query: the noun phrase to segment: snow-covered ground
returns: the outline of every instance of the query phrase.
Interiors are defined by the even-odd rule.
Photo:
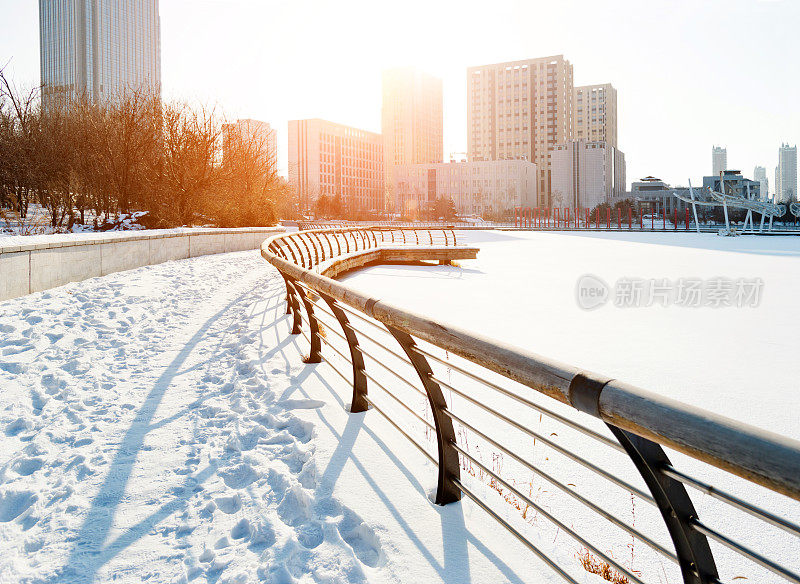
[[[472,506],[437,507],[426,498],[435,485],[435,470],[377,415],[347,414],[348,389],[325,365],[303,365],[304,339],[288,335],[281,279],[254,250],[172,262],[82,282],[0,303],[0,582],[268,582],[479,582],[541,582],[540,570],[529,570],[530,554]]]
[[[48,210],[40,205],[31,204],[25,219],[21,221],[17,213],[0,209],[0,237],[41,235],[71,233],[92,233],[98,231],[124,231],[145,229],[143,225],[139,224],[138,220],[148,213],[139,211],[110,217],[110,224],[104,225],[104,217],[96,215],[93,211],[85,211],[84,216],[85,224],[76,223],[68,230],[65,223],[61,226],[53,228]],[[94,226],[95,221],[100,225],[97,231]],[[80,215],[76,214],[76,220],[80,220]]]
[[[546,566],[470,501],[438,508],[427,500],[435,486],[435,468],[377,413],[348,414],[349,389],[328,364],[304,365],[307,341],[288,335],[282,280],[254,251],[172,262],[91,280],[0,303],[0,583],[9,582],[303,582],[423,582],[474,583],[559,581]],[[800,240],[773,237],[728,239],[696,235],[473,232],[462,235],[482,248],[478,258],[456,267],[376,267],[351,275],[347,281],[371,293],[550,356],[613,376],[796,438],[799,409],[792,366],[797,340]],[[576,304],[576,280],[589,273],[611,284],[621,278],[763,278],[763,296],[755,308],[602,307],[586,312]],[[459,428],[459,440],[489,466],[511,475],[542,507],[558,515],[626,565],[664,583],[674,581],[674,570],[648,558],[640,543],[611,541],[611,534],[538,477],[524,476]],[[664,543],[657,516],[627,493],[617,498],[599,482],[579,474],[541,445],[504,435],[547,471]],[[505,516],[584,583],[604,581],[579,569],[575,544],[529,508],[525,518],[510,504]],[[612,464],[603,454],[539,415],[523,420],[539,432],[599,463]],[[502,508],[501,494],[465,469],[464,480]],[[800,554],[777,539],[771,554],[795,567]],[[370,362],[367,370],[399,394],[404,389]],[[761,582],[771,581],[749,567],[726,575]],[[413,436],[430,448],[434,443],[419,425]],[[797,521],[798,509],[786,506],[774,510]],[[424,416],[424,402],[410,394],[408,402]],[[704,518],[717,512],[710,502],[699,510]],[[377,403],[391,403],[376,389],[369,390]],[[631,469],[616,469],[627,480],[636,481]],[[775,500],[767,495],[757,501],[774,509]],[[756,529],[748,538],[772,541]],[[498,402],[511,415],[525,415]]]

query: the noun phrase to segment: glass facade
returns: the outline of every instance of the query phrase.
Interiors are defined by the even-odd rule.
[[[44,100],[84,96],[94,101],[118,97],[131,90],[142,90],[160,94],[161,82],[161,62],[159,0],[39,0],[40,16],[40,58],[42,93]]]

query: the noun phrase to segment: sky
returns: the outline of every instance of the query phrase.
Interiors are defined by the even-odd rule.
[[[728,148],[728,166],[751,176],[755,165],[765,166],[772,190],[779,144],[800,142],[800,0],[672,0],[653,2],[618,0],[487,0],[383,2],[370,0],[161,0],[162,80],[165,98],[216,106],[227,117],[264,119],[278,130],[281,167],[285,174],[287,120],[316,117],[380,132],[381,69],[412,65],[444,79],[444,155],[466,151],[466,69],[470,66],[562,54],[573,64],[575,85],[610,82],[618,91],[619,147],[626,154],[628,182],[651,174],[676,185],[696,184],[711,171],[711,146],[719,144]],[[20,86],[31,87],[39,83],[38,4],[35,0],[0,0],[0,63]]]

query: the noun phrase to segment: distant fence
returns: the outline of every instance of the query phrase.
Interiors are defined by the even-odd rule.
[[[283,231],[281,227],[267,228],[255,228],[232,229],[190,228],[82,234],[18,236],[0,238],[0,301],[48,289],[68,283],[166,261],[226,252],[257,249],[265,239]]]
[[[623,382],[567,365],[381,300],[326,276],[359,266],[383,261],[404,244],[433,259],[460,255],[454,232],[337,228],[277,235],[262,245],[262,255],[285,279],[293,335],[303,333],[310,345],[307,363],[327,362],[352,388],[351,412],[376,411],[438,468],[436,504],[449,504],[466,495],[515,536],[566,582],[578,584],[589,570],[614,583],[675,582],[698,584],[740,581],[800,583],[800,526],[788,518],[800,516],[800,443],[646,391]],[[572,557],[549,553],[535,535],[545,525],[570,539],[578,549]],[[634,567],[634,548],[643,559],[641,567]],[[526,472],[530,482],[516,480]]]
[[[689,207],[679,212],[677,207],[670,212],[665,208],[658,211],[635,214],[630,206],[624,212],[620,207],[600,209],[561,207],[516,207],[512,226],[517,229],[568,230],[579,229],[600,230],[677,231],[694,231],[698,229],[698,224],[695,220]],[[790,224],[784,221],[780,226],[770,224],[770,229],[786,234],[798,234],[796,220],[792,220]],[[707,222],[700,221],[699,230],[713,232],[725,227],[725,223]],[[749,232],[764,232],[764,225],[759,228],[752,227]]]

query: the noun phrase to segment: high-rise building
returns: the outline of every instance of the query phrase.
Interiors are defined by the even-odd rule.
[[[161,58],[159,0],[39,0],[40,46],[40,58],[42,97],[46,103],[52,99],[82,97],[98,102],[104,99],[116,98],[131,90],[142,91],[158,96],[161,88]]]
[[[723,147],[714,146],[712,149],[712,175],[719,177],[720,172],[727,170],[727,150]]]
[[[591,209],[604,202],[611,203],[613,199],[622,199],[626,189],[626,174],[624,153],[605,142],[600,141],[588,142],[584,140],[574,140],[556,146],[551,154],[551,173],[552,207],[586,208]]]
[[[573,65],[561,55],[468,68],[467,91],[468,117],[468,155],[470,161],[514,159],[524,159],[536,164],[539,175],[538,193],[539,205],[550,206],[550,152],[556,145],[572,140]]]
[[[763,200],[769,200],[769,185],[768,181],[766,168],[761,166],[755,166],[753,176],[755,181],[759,182],[760,188],[760,198]]]
[[[417,212],[429,208],[438,199],[452,199],[459,214],[508,214],[516,206],[532,206],[536,204],[538,179],[536,165],[525,160],[505,160],[501,161],[466,161],[432,164],[398,165],[395,170],[397,185],[398,212],[413,218]]]
[[[786,203],[793,202],[798,200],[797,182],[797,147],[786,144],[782,144],[779,150],[778,166],[776,169],[775,202],[780,203]]]
[[[395,201],[393,190],[396,185],[394,177],[394,168],[398,165],[429,163],[439,163],[443,161],[443,99],[442,80],[412,68],[406,67],[384,70],[382,76],[382,125],[385,183],[390,200]]]
[[[312,209],[319,196],[338,198],[347,210],[371,210],[382,211],[384,207],[383,141],[382,135],[319,119],[289,120],[288,129],[288,160],[289,182],[298,194],[301,208],[304,212]]]
[[[600,84],[596,85],[578,86],[574,88],[572,109],[573,115],[573,136],[575,140],[584,140],[588,142],[594,142],[601,141],[613,147],[618,149],[617,126],[617,90],[610,84]]]
[[[241,119],[223,126],[223,159],[225,160],[234,153],[235,149],[244,145],[255,149],[260,155],[264,163],[270,167],[273,172],[277,169],[277,137],[276,132],[267,122],[251,119]]]

